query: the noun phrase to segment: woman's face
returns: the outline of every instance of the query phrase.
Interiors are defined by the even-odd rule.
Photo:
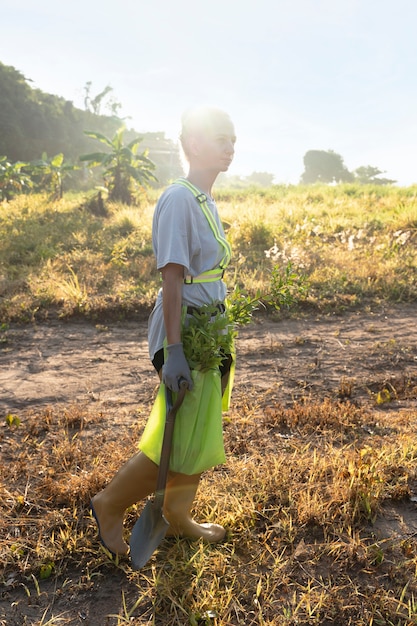
[[[224,120],[216,120],[216,123],[211,125],[203,130],[196,132],[191,142],[189,155],[190,163],[196,166],[200,169],[206,169],[217,173],[227,171],[233,159],[236,139],[235,132],[233,125],[229,119],[225,118]]]

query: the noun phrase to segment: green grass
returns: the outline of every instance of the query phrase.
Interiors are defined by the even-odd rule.
[[[417,214],[416,189],[357,187],[351,185],[334,187],[274,187],[269,190],[235,191],[219,190],[217,195],[220,212],[228,227],[228,236],[233,246],[233,260],[225,278],[230,290],[236,284],[253,296],[259,289],[269,307],[274,306],[273,273],[284,273],[289,264],[308,288],[292,294],[291,307],[294,312],[303,308],[338,311],[372,301],[411,302],[417,299]],[[148,312],[159,284],[151,246],[151,221],[156,194],[140,207],[109,205],[107,217],[93,216],[84,197],[74,195],[53,204],[42,196],[19,196],[13,202],[0,204],[0,318],[3,322],[80,315],[96,319],[102,316],[130,317]]]

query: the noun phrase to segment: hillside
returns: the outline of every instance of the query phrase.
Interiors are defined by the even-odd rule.
[[[66,159],[75,163],[81,154],[92,152],[95,148],[94,142],[84,134],[84,130],[95,131],[111,137],[124,121],[116,116],[98,115],[88,110],[83,110],[74,106],[72,102],[56,95],[48,94],[30,86],[30,80],[12,66],[6,66],[0,62],[0,156],[6,156],[11,162],[20,161],[31,161],[40,158],[45,151],[49,157],[63,152]],[[149,157],[157,164],[156,174],[161,185],[171,178],[181,175],[182,171],[177,145],[165,137],[163,132],[143,133],[143,149],[149,149]],[[126,133],[127,141],[139,135],[134,129],[129,129]]]

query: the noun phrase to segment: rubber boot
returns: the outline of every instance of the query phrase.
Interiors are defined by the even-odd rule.
[[[108,485],[90,500],[92,513],[97,523],[100,541],[112,554],[127,554],[129,547],[123,538],[123,522],[126,509],[133,504],[145,498],[154,492],[158,473],[158,466],[140,451],[123,465]]]
[[[197,490],[200,478],[200,474],[196,475],[188,475],[177,473],[170,473],[165,494],[164,505],[164,515],[170,526],[166,535],[173,535],[195,539],[201,539],[211,543],[215,543],[223,540],[225,535],[225,530],[221,525],[210,523],[199,524],[191,517],[191,510]]]

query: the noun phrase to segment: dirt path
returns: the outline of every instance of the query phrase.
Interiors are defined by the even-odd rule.
[[[351,389],[353,397],[365,401],[384,384],[399,388],[417,382],[417,354],[416,305],[403,305],[370,312],[355,312],[339,316],[316,316],[301,320],[282,320],[278,322],[263,318],[241,331],[237,344],[238,356],[235,385],[244,388],[249,385],[262,390],[274,388],[274,396],[285,404],[301,396],[325,397]],[[133,411],[142,398],[148,398],[157,381],[147,353],[147,324],[134,322],[96,326],[86,322],[61,322],[28,326],[13,326],[3,334],[0,346],[0,411],[11,412],[48,405],[81,403],[98,403],[107,407],[117,406],[120,413]],[[416,408],[403,392],[398,401],[405,408]]]

